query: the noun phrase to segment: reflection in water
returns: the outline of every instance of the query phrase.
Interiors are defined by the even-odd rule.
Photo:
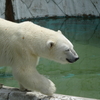
[[[54,30],[58,30],[60,29],[65,36],[74,44],[75,49],[79,55],[80,57],[80,59],[76,62],[72,64],[63,65],[52,61],[47,60],[42,58],[37,68],[41,74],[43,74],[47,77],[51,79],[56,85],[57,89],[57,93],[61,93],[62,94],[80,96],[94,98],[100,98],[100,20],[98,19],[94,19],[88,20],[90,19],[85,20],[81,18],[72,18],[66,19],[62,18],[64,19],[41,19],[35,20],[37,19],[31,20],[35,23],[40,25]],[[16,81],[11,77],[7,79],[6,81],[4,77],[2,78],[0,78],[0,81],[7,85],[14,86],[19,86],[17,85],[16,85]],[[3,70],[1,67],[0,71],[1,75],[0,73],[1,77],[3,72],[10,74],[11,73],[11,69],[3,67]],[[9,81],[10,80],[12,81]]]

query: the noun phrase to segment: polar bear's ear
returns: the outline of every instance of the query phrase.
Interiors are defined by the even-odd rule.
[[[62,33],[59,29],[57,32],[62,34]]]
[[[47,46],[49,49],[53,47],[55,43],[54,41],[50,40],[47,41]]]

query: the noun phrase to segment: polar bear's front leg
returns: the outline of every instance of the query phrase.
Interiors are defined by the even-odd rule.
[[[23,87],[29,90],[34,91],[38,91],[44,94],[52,96],[50,95],[54,95],[53,94],[56,90],[54,83],[50,80],[46,78],[42,75],[40,75],[34,67],[28,67],[30,66],[26,67],[26,65],[23,70],[23,67],[16,67],[13,69],[13,73],[15,77],[18,81],[21,85],[22,84]]]

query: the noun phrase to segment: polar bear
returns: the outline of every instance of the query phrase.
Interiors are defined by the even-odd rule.
[[[25,89],[24,88],[34,91],[38,91],[44,94],[49,95],[51,96],[56,90],[56,88],[53,82],[42,75],[40,75],[36,69],[36,67],[39,61],[39,57],[43,57],[49,59],[63,64],[72,63],[78,60],[79,59],[78,55],[73,48],[73,46],[71,42],[62,34],[60,30],[56,31],[51,30],[37,25],[33,23],[28,21],[20,23],[15,23],[2,19],[0,19],[0,66],[11,66],[12,68],[12,73],[19,83],[21,87],[21,89]]]

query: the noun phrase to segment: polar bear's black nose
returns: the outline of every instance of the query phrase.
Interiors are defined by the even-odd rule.
[[[78,57],[74,59],[76,60],[74,61],[76,61],[80,58]]]
[[[66,58],[67,61],[71,63],[72,63],[78,60],[80,58],[78,57],[74,59],[68,59]]]

